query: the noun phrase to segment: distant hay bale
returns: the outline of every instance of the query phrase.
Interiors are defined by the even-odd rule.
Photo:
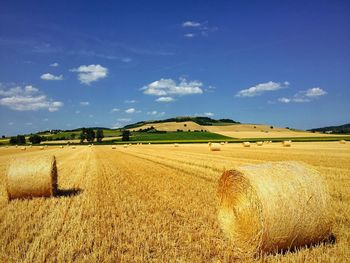
[[[112,149],[116,149],[116,146],[112,146]]]
[[[73,149],[76,149],[76,147],[74,146],[70,147]]]
[[[18,148],[18,145],[15,145],[15,148]]]
[[[40,150],[43,150],[45,148],[42,146],[40,146]]]
[[[126,144],[123,145],[124,148],[128,148],[128,145]]]
[[[179,144],[178,143],[174,143],[174,147],[179,147]]]
[[[211,143],[210,148],[211,151],[220,151],[221,149],[221,145],[218,143]]]
[[[224,145],[225,143],[224,142],[220,142],[220,145]]]
[[[346,144],[346,140],[340,140],[339,142],[342,144]]]
[[[26,147],[21,147],[20,149],[23,151],[24,150],[26,150]]]
[[[283,141],[282,144],[284,147],[291,147],[292,141],[288,140],[290,141]]]
[[[244,142],[242,143],[244,147],[250,147],[250,142]]]
[[[65,147],[61,145],[60,148],[64,148]]]
[[[88,147],[91,147],[91,145],[88,145]]]
[[[56,193],[57,187],[57,175],[56,160],[54,156],[45,156],[43,157],[29,157],[13,159],[8,168],[7,173],[7,191],[9,200],[17,198],[46,197],[52,196]]]
[[[259,146],[263,146],[263,142],[261,141],[259,141],[255,143],[257,144],[255,145]]]
[[[332,221],[330,198],[326,185],[317,171],[310,167],[297,162],[277,162],[254,165],[243,166],[236,169],[224,172],[219,181],[218,188],[218,196],[220,200],[218,218],[220,226],[225,234],[232,242],[239,253],[251,255],[274,252],[317,243],[327,239],[331,235]]]

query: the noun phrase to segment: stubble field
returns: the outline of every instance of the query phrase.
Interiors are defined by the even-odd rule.
[[[108,146],[79,146],[75,149],[50,146],[44,151],[35,146],[24,151],[12,147],[0,149],[0,262],[226,262],[241,261],[236,258],[234,245],[226,240],[217,223],[217,199],[216,192],[217,182],[223,171],[244,164],[251,164],[269,161],[294,160],[301,161],[314,166],[325,178],[330,190],[335,216],[334,232],[336,239],[335,244],[324,244],[283,254],[269,255],[255,260],[267,262],[347,262],[350,258],[350,145],[336,142],[324,142],[320,143],[293,143],[292,148],[283,148],[280,143],[244,148],[239,144],[231,144],[223,146],[221,152],[210,152],[207,145],[199,144],[174,146],[170,145],[136,145],[126,148],[117,145],[115,150]],[[39,158],[43,155],[55,155],[57,159],[60,194],[53,198],[37,198],[30,200],[16,200],[8,202],[6,195],[6,167],[13,156],[34,156]]]

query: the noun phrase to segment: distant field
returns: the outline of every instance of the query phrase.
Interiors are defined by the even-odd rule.
[[[127,148],[117,145],[115,150],[110,146],[79,146],[75,148],[51,146],[43,150],[38,147],[29,148],[25,151],[12,147],[0,149],[0,262],[257,262],[265,263],[282,262],[349,262],[350,254],[350,143],[342,144],[335,142],[321,142],[317,143],[293,143],[291,148],[282,147],[280,143],[272,143],[259,147],[253,144],[249,149],[239,144],[225,144],[220,152],[210,152],[207,145],[200,144],[182,145],[176,148],[172,145],[152,145],[132,146]],[[283,160],[292,160],[301,161],[313,166],[327,182],[331,196],[331,205],[334,210],[335,222],[333,231],[337,242],[299,248],[291,252],[272,254],[252,260],[241,261],[236,258],[235,244],[230,243],[225,237],[218,224],[217,215],[218,198],[216,193],[218,180],[223,170],[242,165]],[[6,167],[14,156],[31,156],[37,159],[45,155],[55,155],[57,159],[59,188],[65,191],[77,191],[76,195],[51,198],[35,198],[31,200],[16,200],[8,202],[6,198]]]

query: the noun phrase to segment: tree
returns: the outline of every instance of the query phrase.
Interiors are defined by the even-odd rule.
[[[26,140],[24,135],[17,135],[17,144],[25,144],[26,142]]]
[[[40,144],[42,140],[42,137],[36,134],[33,134],[35,135],[31,135],[29,138],[29,141],[33,144]]]
[[[102,140],[104,137],[104,135],[103,130],[99,129],[96,131],[96,138],[97,142],[102,142]]]
[[[270,125],[270,129],[273,129],[275,127],[271,126]]]
[[[75,133],[71,133],[70,135],[70,139],[74,140],[76,138],[76,134]]]
[[[83,142],[86,138],[86,136],[84,132],[82,131],[79,136],[80,140],[80,143],[84,143]]]
[[[10,138],[9,143],[13,145],[17,144],[17,137],[14,136]]]
[[[90,143],[92,143],[94,141],[95,137],[95,133],[93,129],[92,128],[88,128],[87,130],[86,128],[86,140]]]
[[[122,135],[122,141],[129,141],[130,140],[129,136],[130,138],[130,131],[128,130],[123,130]]]

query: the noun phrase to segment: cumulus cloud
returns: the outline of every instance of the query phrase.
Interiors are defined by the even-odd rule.
[[[200,27],[201,25],[201,23],[200,22],[192,21],[185,21],[184,23],[183,21],[182,27]]]
[[[90,105],[88,101],[82,101],[84,102],[80,102],[80,106],[89,106]]]
[[[165,112],[159,112],[155,110],[153,111],[147,112],[148,115],[159,116],[160,117],[165,115]]]
[[[80,67],[73,69],[71,69],[71,72],[77,72],[79,81],[84,84],[90,85],[91,82],[94,82],[100,79],[106,78],[108,74],[108,69],[98,64],[92,64],[87,66],[85,65],[81,65]]]
[[[131,114],[135,113],[139,113],[142,111],[137,110],[134,108],[130,108],[126,110],[125,109],[125,113]]]
[[[46,73],[42,75],[41,76],[40,78],[44,80],[63,80],[63,75],[56,76],[50,73]]]
[[[158,102],[171,102],[175,101],[174,98],[170,97],[160,97],[155,100]]]
[[[179,84],[171,79],[165,79],[161,79],[153,82],[147,85],[142,88],[144,94],[148,95],[152,95],[162,97],[168,97],[174,95],[180,96],[196,94],[203,94],[202,86],[203,86],[202,82],[196,80],[192,81],[188,81],[184,78],[180,78]]]
[[[52,67],[58,67],[60,65],[56,62],[49,65]]]
[[[117,108],[114,108],[110,111],[113,112],[119,112],[121,110]]]
[[[215,114],[211,112],[206,112],[205,111],[204,116],[210,117],[213,117]]]
[[[131,99],[133,100],[125,100],[125,103],[132,104],[137,102],[138,101]]]
[[[57,111],[64,105],[63,102],[58,101],[54,101],[50,99],[36,88],[30,85],[23,87],[19,86],[13,87],[7,90],[0,87],[0,101],[0,105],[7,107],[13,110],[22,111],[33,111],[45,109],[51,112]]]
[[[255,86],[245,89],[239,91],[236,95],[236,97],[252,97],[261,95],[266,92],[279,90],[280,89],[286,88],[289,86],[289,82],[287,81],[286,80],[283,84],[271,81],[268,82],[259,84],[258,84]]]
[[[314,87],[316,88],[312,88],[305,90],[297,92],[292,98],[288,98],[284,97],[278,99],[278,102],[285,103],[295,102],[296,103],[303,103],[310,102],[318,98],[327,94],[328,93],[324,90],[318,87]]]

